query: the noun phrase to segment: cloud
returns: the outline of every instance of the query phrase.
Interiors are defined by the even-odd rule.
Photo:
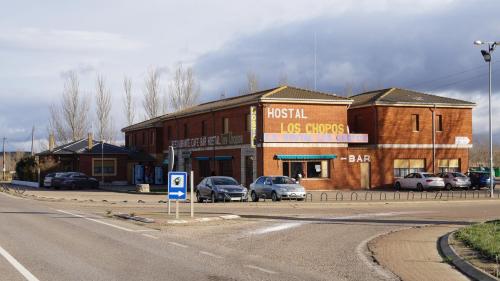
[[[99,31],[71,30],[50,29],[30,28],[17,28],[13,29],[0,29],[0,46],[18,49],[33,50],[56,51],[95,51],[99,50],[114,51],[125,51],[141,49],[145,47],[144,43],[126,38],[122,35],[118,34]]]

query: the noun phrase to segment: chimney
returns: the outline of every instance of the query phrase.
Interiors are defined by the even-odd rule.
[[[49,151],[53,151],[55,147],[55,138],[53,133],[50,133],[49,136]]]
[[[92,150],[93,144],[93,138],[92,133],[89,132],[88,135],[88,149],[89,151]]]

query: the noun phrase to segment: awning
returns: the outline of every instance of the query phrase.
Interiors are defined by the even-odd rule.
[[[209,157],[203,156],[197,156],[199,157],[194,157],[195,160],[202,161],[208,161],[209,159]]]
[[[215,160],[223,161],[224,160],[231,160],[234,158],[231,156],[215,156]]]
[[[321,155],[275,155],[275,159],[280,160],[322,160],[333,159],[337,158],[337,156],[333,154],[323,154]]]

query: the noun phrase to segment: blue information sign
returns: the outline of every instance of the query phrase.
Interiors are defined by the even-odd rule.
[[[187,186],[187,173],[185,172],[169,172],[168,175],[168,199],[173,200],[186,200]]]

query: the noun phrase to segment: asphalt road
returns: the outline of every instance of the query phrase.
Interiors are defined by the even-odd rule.
[[[473,222],[496,218],[500,213],[500,201],[479,200],[468,202],[412,202],[327,204],[286,202],[257,204],[199,204],[196,209],[202,214],[215,213],[232,213],[240,215],[241,219],[229,222],[212,223],[181,226],[170,226],[158,232],[138,225],[93,215],[87,210],[76,203],[45,202],[16,198],[0,193],[0,247],[37,279],[24,278],[20,270],[4,257],[0,256],[0,280],[387,280],[396,279],[393,274],[371,262],[365,245],[375,237],[389,232],[416,226],[433,225],[448,225],[459,227]]]

